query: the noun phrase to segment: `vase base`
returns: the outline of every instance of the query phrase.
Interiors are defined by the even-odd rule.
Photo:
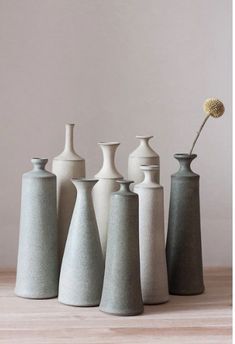
[[[58,294],[54,294],[46,296],[37,296],[21,293],[19,293],[15,291],[15,295],[18,297],[24,298],[27,299],[33,299],[37,300],[50,299],[57,298]]]
[[[203,294],[205,290],[205,287],[201,288],[203,289],[189,291],[185,290],[169,290],[169,292],[171,295],[186,296],[190,296]]]
[[[99,309],[101,312],[115,316],[134,316],[142,314],[144,310],[144,308],[136,311],[128,311],[126,312],[118,310],[111,310],[99,308]]]

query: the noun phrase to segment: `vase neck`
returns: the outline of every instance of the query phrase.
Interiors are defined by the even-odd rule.
[[[103,165],[101,169],[97,175],[95,176],[98,178],[114,178],[112,179],[119,178],[123,178],[117,170],[115,164],[115,154],[117,149],[120,144],[121,143],[115,142],[110,143],[112,142],[102,143],[104,142],[100,143],[99,144],[102,150],[103,156]]]
[[[191,165],[192,161],[198,156],[195,154],[190,155],[188,154],[175,154],[174,156],[178,161],[180,165],[179,171],[177,172],[194,172],[191,169]]]
[[[136,138],[140,140],[140,146],[145,147],[149,147],[149,141],[152,137],[153,139],[153,136],[136,136]]]
[[[144,179],[142,183],[147,184],[158,184],[159,169],[159,165],[143,165],[139,168],[143,171],[144,175]]]
[[[32,158],[31,161],[33,165],[33,169],[34,171],[45,170],[45,167],[48,161],[48,159],[36,158]]]
[[[118,192],[124,193],[128,192],[132,192],[130,190],[130,184],[134,182],[129,180],[124,180],[125,179],[121,180],[116,181],[119,183],[120,187],[120,188]]]
[[[70,152],[75,153],[74,148],[73,141],[74,125],[75,124],[66,124],[65,127],[65,144],[64,151],[66,152]]]
[[[86,191],[87,192],[91,191],[94,186],[98,181],[97,179],[87,179],[83,178],[79,179],[74,178],[70,180],[73,182],[71,183],[73,183],[77,190],[79,190],[79,194],[80,194],[80,190]]]

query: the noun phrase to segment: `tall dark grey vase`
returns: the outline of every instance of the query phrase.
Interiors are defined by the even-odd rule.
[[[123,180],[118,182],[120,183],[120,191],[111,194],[111,200],[109,218],[107,247],[104,282],[100,307],[101,311],[117,315],[136,315],[143,312],[143,304],[141,292],[140,273],[139,235],[138,224],[138,195],[130,191],[129,186],[131,182]]]
[[[192,161],[198,155],[176,154],[173,156],[179,161],[180,167],[178,171],[171,176],[171,189],[167,240],[166,249],[169,286],[170,294],[183,295],[191,295],[200,294],[204,291],[202,259],[201,238],[200,215],[199,184],[199,176],[192,171],[190,166]]]

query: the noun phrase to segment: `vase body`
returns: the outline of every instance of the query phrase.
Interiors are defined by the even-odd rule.
[[[59,276],[58,261],[57,218],[56,207],[56,176],[45,170],[47,159],[34,158],[32,161],[34,167],[33,170],[23,175],[22,180],[21,212],[20,219],[20,230],[18,256],[16,282],[15,291],[16,295],[27,298],[31,298],[40,299],[56,297],[58,292],[58,274]]]
[[[123,180],[119,191],[112,194],[111,198],[109,220],[107,251],[106,257],[104,282],[100,307],[101,311],[117,315],[136,315],[143,312],[143,304],[141,292],[140,275],[139,243],[138,216],[138,195],[129,191],[129,186],[130,182]]]
[[[144,173],[144,179],[142,183],[135,185],[134,190],[139,196],[139,227],[140,249],[140,260],[141,282],[142,296],[144,304],[158,304],[166,302],[170,299],[169,298],[167,272],[165,248],[164,225],[164,203],[163,187],[157,183],[158,169],[160,168],[156,165],[148,165],[146,166],[141,166],[141,168]]]
[[[99,143],[102,150],[103,156],[103,165],[99,173],[95,175],[95,178],[98,179],[98,183],[94,186],[93,191],[93,199],[95,211],[99,232],[102,248],[103,254],[105,258],[106,252],[108,223],[108,221],[111,194],[119,189],[119,185],[115,182],[123,177],[121,175],[117,170],[115,164],[115,155],[119,142],[108,142],[106,143]]]
[[[64,151],[60,155],[53,159],[52,166],[52,171],[57,177],[57,203],[58,223],[59,257],[60,263],[63,256],[64,248],[67,236],[71,218],[76,198],[76,190],[72,184],[71,181],[72,178],[80,178],[85,177],[85,160],[76,154],[73,147],[73,134],[74,124],[66,124],[65,145]]]
[[[68,305],[79,306],[95,306],[99,305],[102,291],[104,268],[104,262],[94,210],[91,193],[93,187],[97,181],[85,179],[73,179],[73,183],[77,190],[77,198],[74,209],[67,239],[63,258],[61,268],[59,287],[59,294],[58,298],[60,302]]]
[[[196,155],[180,154],[175,154],[175,158],[179,161],[180,165],[179,171],[171,176],[171,186],[169,216],[167,240],[166,250],[169,286],[170,293],[178,295],[190,295],[199,294],[204,291],[202,258],[201,239],[200,214],[199,187],[199,176],[192,171],[190,165]]]
[[[158,184],[160,181],[160,159],[158,154],[150,147],[149,142],[149,140],[154,136],[136,136],[140,141],[140,143],[138,147],[129,155],[128,162],[128,178],[129,180],[133,180],[135,184],[139,183],[143,181],[144,177],[143,171],[140,168],[141,165],[159,165],[159,169],[156,176]]]

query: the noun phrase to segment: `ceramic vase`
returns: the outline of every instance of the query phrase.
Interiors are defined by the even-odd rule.
[[[108,221],[110,202],[111,193],[117,191],[119,187],[116,181],[122,178],[121,174],[117,171],[115,164],[115,154],[118,147],[120,143],[116,142],[103,142],[99,143],[100,148],[101,147],[103,155],[103,165],[100,171],[94,177],[100,181],[96,184],[93,189],[93,198],[96,217],[99,231],[103,254],[105,258],[106,252],[108,223]]]
[[[130,191],[129,186],[131,182],[123,180],[118,182],[120,183],[120,190],[112,194],[110,208],[108,233],[107,252],[105,266],[105,272],[103,289],[100,307],[101,311],[117,315],[136,315],[143,312],[143,304],[141,292],[140,275],[139,240],[138,215],[138,195]]]
[[[167,272],[165,248],[164,225],[164,200],[163,187],[158,184],[158,173],[159,167],[156,165],[147,165],[140,167],[144,174],[144,179],[142,183],[135,185],[134,190],[139,196],[139,227],[140,249],[140,260],[141,282],[142,296],[144,304],[158,304],[166,302],[170,299],[169,298]]]
[[[149,140],[154,137],[152,136],[136,136],[136,138],[140,140],[139,146],[129,155],[128,164],[128,178],[129,180],[133,180],[135,184],[139,183],[143,181],[144,177],[143,171],[140,168],[141,165],[159,165],[159,170],[156,177],[159,184],[160,180],[160,159],[158,154],[150,147],[149,142]],[[134,187],[134,184],[131,186]]]
[[[58,253],[57,230],[56,197],[56,176],[45,170],[45,166],[48,160],[46,159],[32,158],[33,170],[24,174],[22,178],[21,212],[20,219],[20,230],[17,269],[15,291],[16,295],[27,298],[42,299],[56,297],[58,290]]]
[[[67,239],[61,267],[59,286],[59,294],[58,298],[60,302],[68,305],[79,306],[95,306],[99,305],[101,296],[103,282],[104,268],[104,263],[98,229],[95,216],[91,192],[97,180],[81,179],[73,179],[72,181],[77,190],[77,198],[74,209]]]
[[[171,176],[171,186],[167,244],[166,248],[169,286],[170,294],[187,295],[201,294],[204,290],[202,259],[201,238],[200,215],[199,190],[199,175],[193,172],[190,167],[192,160],[196,158],[195,154],[191,155],[185,154],[175,154],[174,157],[179,161],[180,167],[178,171]]]
[[[76,191],[71,182],[71,178],[80,178],[85,177],[85,160],[82,158],[75,152],[73,144],[73,136],[74,124],[66,124],[65,129],[65,146],[63,151],[60,155],[53,159],[52,166],[52,171],[57,177],[57,201],[58,223],[59,252],[59,258],[61,262],[63,256],[64,248],[67,236],[71,218],[76,198]]]

